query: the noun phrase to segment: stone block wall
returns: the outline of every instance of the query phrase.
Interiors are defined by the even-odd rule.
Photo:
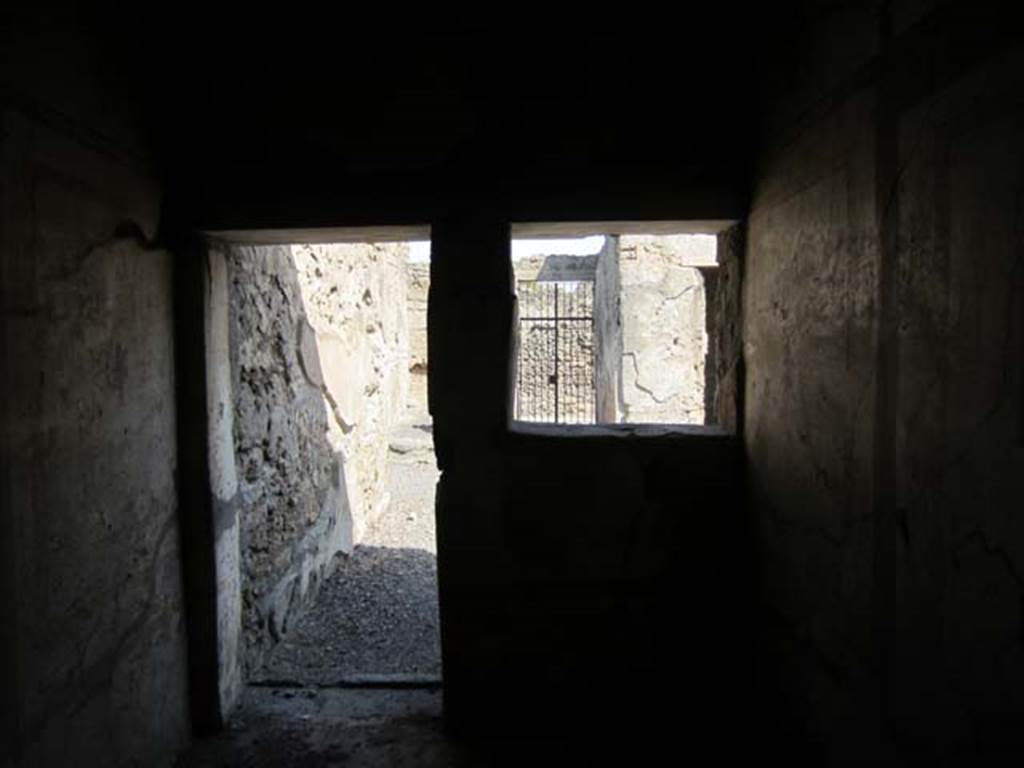
[[[337,553],[348,552],[387,503],[385,484],[388,433],[403,408],[408,385],[408,338],[405,320],[405,245],[336,244],[232,248],[230,253],[233,380],[235,407],[235,451],[238,465],[243,632],[245,640],[244,666],[248,672],[257,667],[265,650],[285,632],[297,610],[309,602],[321,581],[332,573]]]
[[[715,238],[711,236],[629,236],[619,237],[619,263],[621,286],[622,340],[622,421],[630,423],[705,423],[705,358],[709,347],[705,323],[705,297],[704,280],[698,267],[715,267]]]

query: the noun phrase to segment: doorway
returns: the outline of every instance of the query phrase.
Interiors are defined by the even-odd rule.
[[[394,681],[440,681],[440,661],[434,496],[437,473],[426,394],[426,297],[429,284],[429,241],[384,241],[227,245],[233,455],[238,479],[237,498],[242,677],[250,685],[330,686]]]

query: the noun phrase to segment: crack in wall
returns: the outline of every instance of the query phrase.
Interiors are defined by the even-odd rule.
[[[677,294],[664,297],[661,300],[663,305],[671,301],[674,301],[679,299],[686,294],[696,290],[702,286],[694,286],[692,285],[685,288]]]
[[[340,406],[325,384],[317,387],[329,405],[332,415],[339,427],[346,436],[353,431],[355,424],[347,422],[342,415]]]
[[[1014,583],[1018,592],[1024,594],[1024,577],[1018,571],[1009,553],[1001,547],[991,542],[984,528],[978,527],[961,536],[960,542],[954,552],[954,556],[959,560],[961,551],[974,540],[980,543],[985,553],[999,560]]]
[[[666,404],[680,396],[679,392],[674,393],[663,399],[658,397],[655,393],[640,382],[640,374],[635,352],[623,352],[623,358],[631,358],[635,375],[633,384],[638,389],[647,395],[658,404]]]

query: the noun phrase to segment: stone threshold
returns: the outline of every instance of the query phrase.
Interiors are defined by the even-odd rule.
[[[387,674],[369,674],[348,675],[326,681],[314,683],[305,683],[297,680],[283,679],[271,679],[251,681],[245,685],[252,688],[301,689],[414,689],[439,690],[442,686],[442,678],[438,675],[405,674],[401,673]]]

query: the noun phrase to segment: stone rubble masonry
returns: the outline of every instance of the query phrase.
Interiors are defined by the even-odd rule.
[[[242,589],[242,626],[246,649],[243,664],[247,673],[258,667],[266,650],[286,633],[297,612],[311,601],[320,583],[332,573],[338,552],[349,553],[388,502],[386,491],[387,436],[403,407],[408,392],[405,264],[406,244],[330,244],[232,248],[230,254],[235,447],[238,471]]]
[[[429,421],[427,394],[427,301],[430,279],[430,263],[406,263],[407,318],[409,347],[409,391],[406,407],[405,420],[415,423],[425,423]]]
[[[742,334],[742,259],[745,233],[742,224],[736,224],[718,235],[717,255],[719,263],[718,269],[702,269],[706,281],[707,301],[707,326],[709,349],[708,360],[712,370],[706,380],[714,388],[712,392],[705,391],[705,402],[711,403],[711,413],[706,414],[706,421],[723,427],[736,434],[742,433],[744,377]]]
[[[705,284],[699,268],[715,267],[715,238],[711,236],[629,236],[619,237],[619,257],[623,346],[622,360],[623,402],[622,422],[630,423],[664,423],[705,424],[705,360],[708,350],[708,339],[705,327]]]

